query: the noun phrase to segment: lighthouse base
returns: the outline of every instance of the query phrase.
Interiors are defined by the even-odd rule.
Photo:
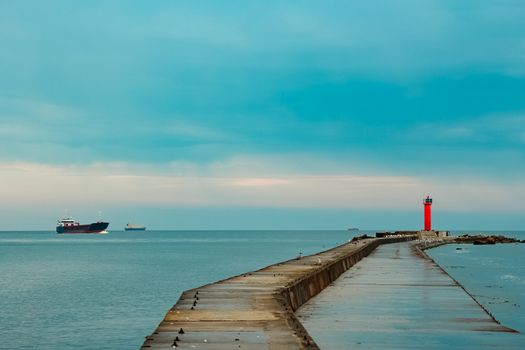
[[[418,239],[430,239],[437,238],[438,236],[436,232],[432,230],[428,231],[422,230],[418,232]]]
[[[424,239],[441,238],[446,237],[450,234],[449,233],[448,231],[436,231],[432,230],[426,231],[427,230],[422,230],[418,232],[418,239]]]

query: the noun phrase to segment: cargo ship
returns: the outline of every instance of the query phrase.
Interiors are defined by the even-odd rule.
[[[146,229],[146,227],[144,226],[134,225],[129,223],[124,227],[125,231],[145,231]]]
[[[67,217],[62,219],[57,222],[56,232],[60,234],[81,234],[85,233],[90,234],[102,234],[107,233],[106,229],[110,224],[107,222],[98,221],[94,223],[88,224],[81,224],[70,217]]]

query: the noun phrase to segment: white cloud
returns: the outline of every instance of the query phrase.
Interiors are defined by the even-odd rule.
[[[203,166],[181,165],[182,169],[175,163],[158,167],[125,163],[99,163],[87,166],[56,166],[32,163],[0,163],[0,191],[3,201],[11,206],[39,206],[43,205],[67,208],[98,205],[196,206],[234,206],[308,208],[340,208],[394,210],[413,210],[419,208],[422,197],[428,193],[434,195],[436,204],[443,210],[488,212],[493,211],[503,211],[516,212],[525,206],[525,184],[521,182],[505,183],[448,178],[444,181],[430,177],[367,175],[349,172],[308,174],[292,170],[286,166],[278,168],[264,159],[242,157],[223,162],[219,168],[215,165]],[[245,168],[248,159],[260,165],[256,168]]]
[[[276,178],[237,178],[226,183],[225,185],[228,186],[254,187],[269,187],[283,185],[290,185],[293,181],[288,179]]]

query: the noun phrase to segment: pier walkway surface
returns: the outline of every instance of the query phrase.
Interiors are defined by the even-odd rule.
[[[322,349],[429,349],[525,349],[525,336],[499,324],[486,313],[469,294],[435,263],[416,249],[413,242],[382,245],[346,272],[335,282],[300,308],[296,314],[302,324],[316,343]]]
[[[141,349],[251,349],[293,350],[298,349],[319,349],[297,319],[294,313],[299,307],[334,281],[343,273],[381,244],[403,241],[413,238],[400,238],[369,239],[348,243],[327,251],[269,266],[254,272],[250,272],[221,281],[184,292],[178,301],[168,312],[155,331],[147,337]]]

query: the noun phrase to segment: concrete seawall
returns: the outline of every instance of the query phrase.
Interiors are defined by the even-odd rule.
[[[458,286],[462,288],[466,294],[468,294],[475,303],[497,324],[501,325],[501,322],[495,318],[493,314],[482,304],[476,299],[474,295],[470,292],[458,281],[453,277],[432,258],[425,251],[429,249],[435,248],[446,244],[457,243],[456,239],[450,238],[444,240],[433,242],[422,242],[414,245],[414,248],[417,252],[422,257],[431,261],[438,266],[440,270],[455,282]],[[516,331],[506,327],[509,332],[518,332]]]
[[[320,292],[357,262],[368,255],[378,246],[384,244],[412,240],[413,236],[396,238],[366,239],[342,245],[320,253],[272,265],[257,271],[250,272],[184,292],[153,333],[147,337],[141,349],[230,349],[234,348],[247,349],[319,349],[315,343],[294,314],[295,310]]]
[[[392,239],[373,240],[359,249],[345,256],[337,258],[333,261],[326,264],[321,268],[306,275],[302,278],[293,282],[291,286],[285,287],[281,292],[286,299],[294,312],[302,305],[320,292],[339,277],[343,273],[363,258],[368,256],[378,245],[409,240],[406,238],[390,238]]]
[[[317,296],[306,303],[296,312],[296,316],[321,349],[332,350],[360,348],[367,349],[451,349],[464,350],[504,348],[509,349],[524,349],[525,338],[515,331],[499,323],[456,281],[437,264],[420,251],[418,245],[423,244],[429,247],[451,241],[447,239],[442,242],[405,242],[382,245],[343,274]]]

